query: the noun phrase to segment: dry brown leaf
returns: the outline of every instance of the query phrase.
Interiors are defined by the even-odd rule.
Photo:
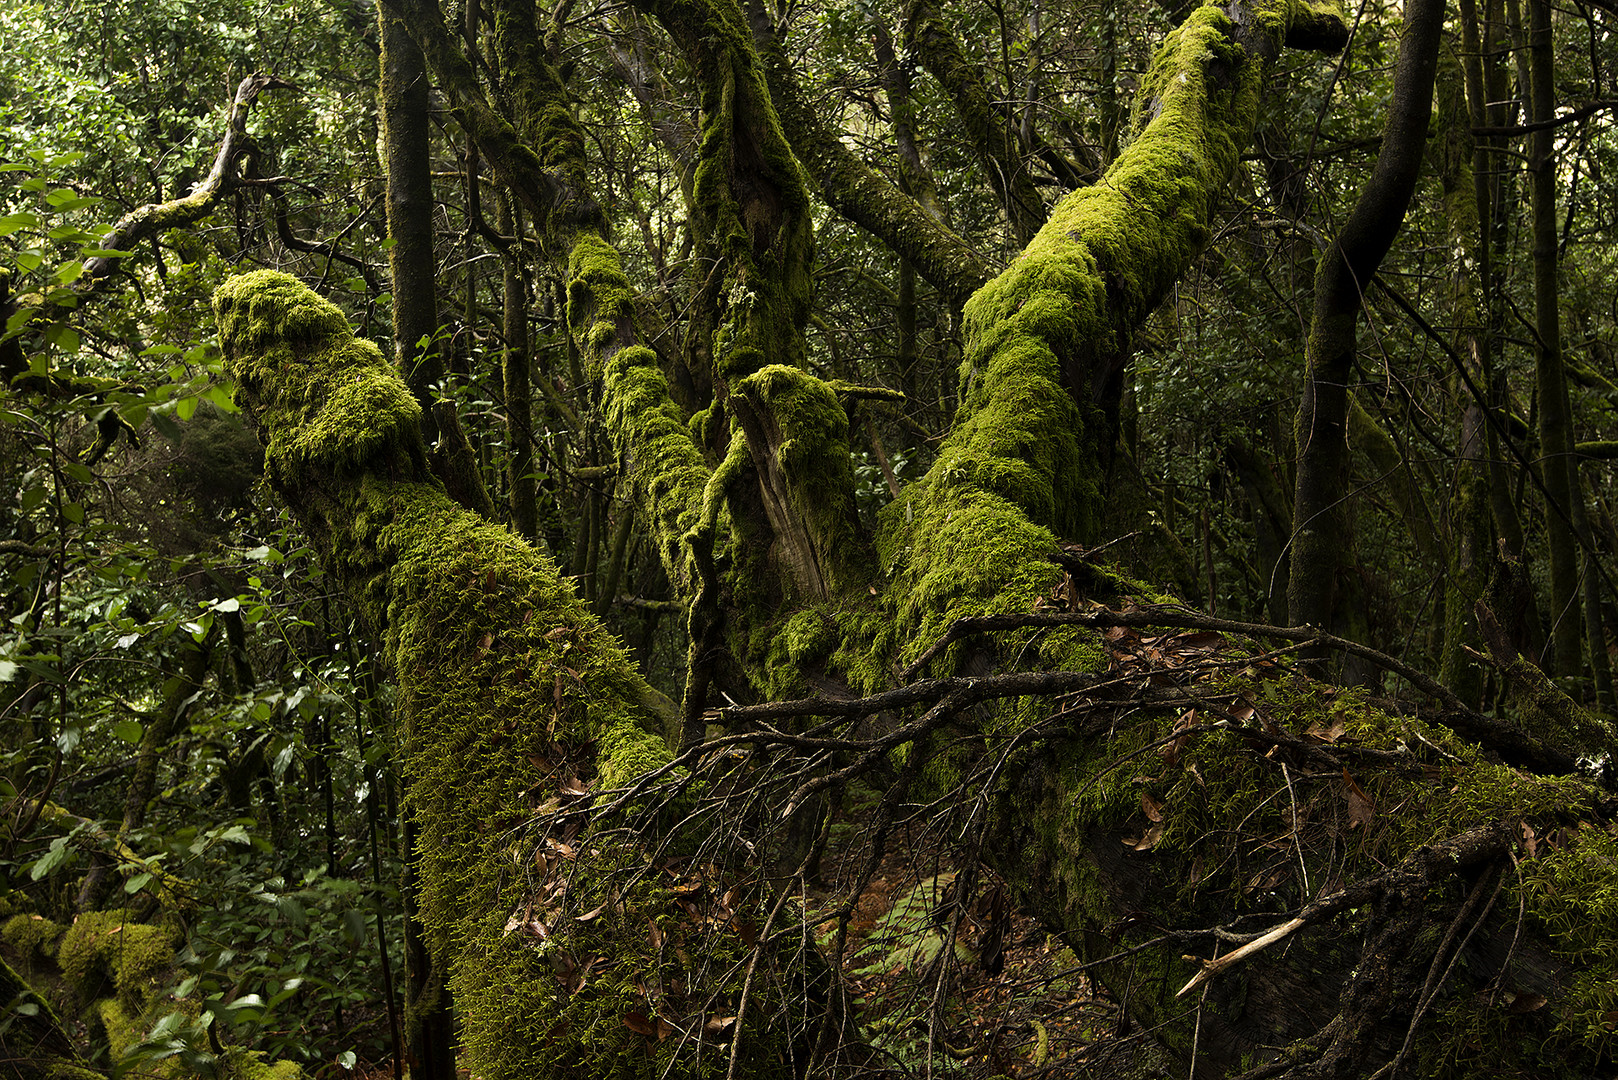
[[[649,938],[650,943],[654,949],[661,949],[663,938],[662,932],[654,920],[648,918]]]
[[[737,1018],[736,1016],[723,1017],[716,1014],[708,1018],[703,1029],[707,1035],[717,1035],[734,1024]]]
[[[1141,805],[1142,811],[1151,822],[1163,822],[1163,802],[1154,797],[1150,792],[1143,791],[1141,795]]]
[[[1344,734],[1345,728],[1343,713],[1336,713],[1332,718],[1332,723],[1328,726],[1317,723],[1313,725],[1305,732],[1306,736],[1311,737],[1328,744],[1334,743]]]
[[[1201,651],[1206,651],[1223,643],[1224,638],[1223,634],[1217,631],[1198,631],[1190,633],[1183,634],[1174,640],[1177,647]]]
[[[590,911],[575,917],[575,921],[580,922],[587,922],[596,918],[609,906],[609,902],[603,902],[601,905]]]
[[[648,1017],[642,1013],[633,1011],[625,1014],[622,1019],[624,1026],[637,1033],[649,1037],[656,1037],[657,1029]]]
[[[1124,842],[1136,851],[1148,851],[1155,847],[1161,840],[1165,831],[1165,826],[1159,821],[1149,826],[1140,838],[1136,839],[1125,838]]]
[[[1536,1011],[1548,1003],[1548,997],[1535,993],[1517,993],[1508,1007],[1508,1012],[1512,1014],[1524,1014]]]
[[[1368,826],[1375,816],[1375,803],[1344,767],[1343,777],[1350,824],[1350,828]]]
[[[1527,821],[1522,821],[1521,830],[1524,848],[1527,855],[1531,859],[1536,857],[1538,844],[1537,833]]]

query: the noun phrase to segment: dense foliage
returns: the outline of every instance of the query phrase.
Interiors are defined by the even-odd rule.
[[[426,456],[456,498],[540,547],[699,739],[720,706],[881,691],[958,613],[956,587],[916,570],[909,623],[874,605],[826,640],[815,602],[838,592],[874,597],[910,554],[861,546],[918,512],[917,551],[938,534],[924,498],[973,462],[949,437],[958,418],[990,411],[962,322],[1017,294],[980,285],[1049,254],[1035,234],[1067,192],[1106,188],[1105,171],[1154,115],[1152,58],[1187,4],[905,3],[556,5],[511,41],[520,3],[443,2],[437,27],[481,95],[556,177],[568,209],[541,219],[499,159],[471,93],[435,53],[419,8],[404,16],[432,66],[432,96],[420,109],[431,201],[410,211],[429,237],[431,330],[393,341],[423,296],[394,266],[387,174],[405,163],[380,114],[387,88],[377,10],[345,0],[231,4],[209,0],[44,0],[0,9],[0,582],[0,954],[32,986],[0,986],[0,1047],[45,1011],[63,1013],[89,1067],[248,1076],[277,1060],[328,1076],[398,1054],[406,1036],[407,830],[386,645],[261,478],[264,451],[226,376],[211,297],[232,274],[265,267],[297,276],[399,360],[432,425]],[[1333,507],[1335,563],[1291,567],[1297,460],[1316,432],[1297,426],[1318,278],[1382,151],[1404,16],[1376,0],[1351,13],[1352,41],[1336,58],[1288,50],[1265,72],[1255,135],[1211,206],[1202,255],[1162,301],[1109,341],[1081,407],[1096,474],[1058,478],[1097,508],[1060,500],[1033,523],[1089,550],[1089,570],[1029,576],[1025,600],[1076,606],[1087,573],[1101,598],[1175,596],[1207,614],[1289,627],[1288,574],[1328,575],[1335,632],[1441,679],[1457,705],[1492,719],[1518,716],[1511,665],[1520,651],[1597,714],[1614,706],[1608,636],[1618,622],[1610,461],[1618,457],[1618,314],[1613,301],[1615,13],[1601,2],[1548,13],[1555,70],[1548,113],[1530,92],[1538,3],[1465,2],[1447,14],[1419,180],[1396,242],[1359,298],[1345,495]],[[668,390],[650,409],[714,477],[734,476],[748,405],[813,428],[847,460],[800,511],[824,596],[790,583],[808,555],[764,561],[730,506],[697,522],[667,510],[634,421],[642,397],[600,387],[616,362],[660,374]],[[958,871],[922,866],[846,954],[851,979],[913,971],[870,1005],[867,1039],[887,1068],[942,1062],[962,921],[989,927],[1008,903],[966,842],[955,914],[934,899]],[[1072,982],[1013,996],[1018,1049],[948,1054],[972,1075],[1035,1075],[1053,1059],[1045,1012]],[[152,956],[95,979],[65,940],[113,910]],[[1612,1061],[1618,986],[1608,965],[1571,1024],[1595,1060]],[[751,22],[755,67],[718,75],[708,8]],[[1325,673],[1375,699],[1407,690],[1412,680],[1350,659]],[[859,831],[872,791],[856,787],[816,832]],[[606,346],[578,312],[612,305],[636,338]],[[242,136],[208,205],[185,211],[232,129]],[[1052,637],[1023,651],[1057,667],[1103,652]],[[1111,265],[1108,297],[1152,294],[1131,268]],[[1543,273],[1554,275],[1561,348],[1545,340]],[[1561,384],[1571,406],[1564,429],[1546,425],[1546,386]],[[785,256],[745,231],[779,211]],[[789,581],[711,594],[718,573]],[[794,364],[836,391],[819,396],[770,364]],[[1552,580],[1552,550],[1572,551],[1577,584]],[[630,1011],[623,1025],[660,1045],[658,1019]],[[724,187],[715,154],[739,175],[793,180]],[[1611,774],[1610,751],[1583,745],[1582,769]],[[711,120],[724,107],[743,115],[725,147]],[[525,83],[524,47],[554,86]],[[1532,186],[1542,164],[1555,182],[1548,208]],[[1083,1023],[1061,1053],[1106,1036]],[[582,232],[615,254],[591,265]],[[825,521],[847,495],[855,524]],[[1069,981],[1079,960],[1050,938]],[[816,200],[783,213],[795,185]],[[1547,461],[1573,462],[1562,490]],[[946,577],[973,578],[972,552]]]

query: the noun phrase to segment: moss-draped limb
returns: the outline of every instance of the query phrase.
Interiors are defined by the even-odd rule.
[[[764,58],[771,94],[792,148],[829,207],[869,232],[906,260],[957,307],[988,280],[991,272],[982,257],[916,199],[872,170],[855,156],[808,102],[777,38],[777,32],[761,13],[754,15],[756,41]]]
[[[693,179],[694,227],[717,270],[705,297],[715,303],[711,352],[717,393],[722,401],[730,384],[769,364],[803,365],[804,337],[813,291],[814,238],[806,180],[782,129],[748,22],[736,0],[638,0],[636,7],[662,25],[680,47],[698,75],[702,91],[699,143]]]
[[[1215,5],[1200,7],[1166,40],[1142,89],[1138,113],[1148,122],[1096,185],[1069,194],[1012,265],[966,305],[963,403],[952,431],[928,475],[886,510],[881,542],[903,625],[929,639],[960,611],[953,597],[976,604],[1028,603],[1059,574],[1048,560],[1058,536],[1089,542],[1098,538],[1105,467],[1113,437],[1105,403],[1120,373],[1133,329],[1154,309],[1208,240],[1210,209],[1253,129],[1262,74],[1304,13],[1314,18],[1316,8],[1283,1],[1240,9],[1240,20]],[[996,599],[1001,582],[1020,582]]]
[[[689,563],[685,537],[696,526],[711,472],[672,400],[655,352],[641,341],[635,321],[634,294],[623,272],[619,252],[593,229],[576,235],[568,265],[568,323],[594,378],[600,379],[600,409],[642,521],[648,528],[666,572],[680,595],[690,599],[698,585]]]
[[[666,911],[667,895],[651,878],[633,878],[648,856],[625,839],[586,833],[561,856],[530,830],[548,821],[547,811],[620,785],[670,761],[673,713],[664,713],[622,649],[561,578],[552,560],[503,529],[460,509],[431,481],[417,429],[418,405],[372,344],[354,338],[340,312],[288,276],[265,270],[228,280],[214,296],[221,341],[240,403],[256,421],[266,445],[266,474],[296,515],[328,572],[345,587],[376,634],[397,686],[398,749],[419,834],[420,913],[441,971],[448,969],[471,1067],[494,1080],[522,1076],[650,1076],[666,1065],[622,1022],[627,1010],[655,1011],[646,999],[649,971],[695,988],[700,976],[646,937],[645,921]],[[550,911],[562,895],[535,891],[577,856],[565,894],[569,902],[624,903],[599,924]],[[766,1062],[783,1060],[789,1029],[748,1014],[755,1075],[770,1075]],[[660,1056],[697,1054],[695,1042],[676,1039]],[[717,975],[718,1002],[736,990]],[[587,966],[591,993],[584,992],[579,967]],[[604,948],[611,954],[603,966],[592,959]]]
[[[403,20],[411,36],[416,40],[440,86],[453,98],[455,115],[504,183],[508,185],[541,224],[556,223],[569,227],[584,224],[599,226],[604,220],[600,209],[590,197],[571,165],[579,156],[560,146],[557,154],[539,153],[525,142],[515,127],[490,105],[473,68],[447,28],[433,0],[384,0]]]

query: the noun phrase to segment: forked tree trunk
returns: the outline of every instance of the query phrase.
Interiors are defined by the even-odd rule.
[[[1612,961],[1588,961],[1618,865],[1603,794],[1561,774],[1608,733],[1503,650],[1499,658],[1520,699],[1537,709],[1535,736],[1465,710],[1436,684],[1381,657],[1439,702],[1428,719],[1391,715],[1312,684],[1216,634],[1141,636],[1147,626],[1244,629],[1171,609],[1113,616],[1085,610],[1074,588],[1092,571],[1058,541],[1097,539],[1110,430],[1100,397],[1118,376],[1132,330],[1154,309],[1208,239],[1211,206],[1251,134],[1267,67],[1283,46],[1341,47],[1347,30],[1339,12],[1296,0],[1195,11],[1165,45],[1143,85],[1149,121],[1099,183],[1065,198],[1017,260],[966,305],[967,390],[935,467],[885,510],[870,557],[850,567],[846,425],[833,386],[745,351],[797,330],[757,322],[768,303],[787,316],[801,296],[766,293],[799,270],[808,236],[777,220],[787,245],[727,254],[764,292],[754,313],[732,311],[716,375],[747,425],[717,469],[706,464],[642,339],[621,261],[589,213],[563,124],[540,155],[511,142],[438,24],[411,24],[491,162],[525,196],[549,236],[571,235],[568,315],[637,510],[682,596],[720,603],[765,646],[730,637],[731,657],[763,697],[825,686],[815,697],[719,710],[732,742],[770,756],[708,755],[731,775],[670,791],[684,773],[669,766],[683,727],[539,552],[454,507],[427,474],[413,398],[332,308],[281,274],[234,278],[216,296],[226,361],[267,443],[267,473],[376,631],[398,687],[399,749],[421,831],[422,917],[456,994],[469,1066],[486,1078],[606,1075],[832,1075],[859,1055],[827,1047],[847,1019],[838,990],[787,902],[790,868],[743,856],[835,778],[811,765],[834,734],[854,776],[907,745],[884,808],[910,798],[958,807],[973,850],[1009,880],[1023,905],[1079,952],[1132,1018],[1179,1059],[1176,1075],[1363,1076],[1398,1058],[1409,1074],[1435,1074],[1458,1053],[1481,1053],[1505,1067],[1582,1069],[1597,1060]],[[704,68],[748,86],[703,123],[708,139],[755,138],[773,156],[780,139],[734,4],[648,3]],[[1266,944],[1180,999],[1174,995],[1211,958],[1248,939]],[[874,718],[874,740],[849,725],[797,736],[809,717]],[[708,177],[711,221],[733,216],[723,175]],[[555,123],[567,117],[559,79],[541,78]],[[790,600],[774,610],[745,609],[763,596]]]

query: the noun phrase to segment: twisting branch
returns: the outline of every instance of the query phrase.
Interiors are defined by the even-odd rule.
[[[1304,906],[1298,914],[1237,949],[1206,963],[1177,993],[1180,998],[1198,986],[1303,927],[1320,923],[1346,910],[1372,903],[1390,894],[1426,887],[1441,877],[1458,873],[1486,861],[1503,858],[1515,841],[1518,820],[1501,820],[1474,828],[1443,841],[1418,848],[1396,866],[1383,873],[1353,883],[1343,889]]]
[[[1433,717],[1447,727],[1490,748],[1508,762],[1543,772],[1563,774],[1577,771],[1577,758],[1567,750],[1549,745],[1511,725],[1472,710],[1453,693],[1430,676],[1383,652],[1310,626],[1282,627],[1217,618],[1177,606],[1151,606],[1124,612],[1102,611],[1071,613],[1018,613],[957,619],[940,638],[903,671],[902,677],[911,677],[953,642],[978,634],[1016,629],[1066,626],[1105,627],[1165,627],[1197,629],[1280,639],[1322,646],[1362,658],[1407,680],[1413,687],[1441,703],[1444,711]]]
[[[100,248],[121,251],[131,249],[143,241],[175,228],[183,228],[200,220],[212,211],[221,198],[240,187],[243,181],[237,166],[240,159],[257,154],[257,148],[246,128],[247,118],[260,92],[270,89],[300,90],[295,83],[274,75],[255,73],[242,80],[233,99],[226,132],[209,174],[187,195],[167,202],[146,204],[123,216],[99,241]],[[122,255],[104,255],[85,259],[80,296],[94,291],[117,270]]]

